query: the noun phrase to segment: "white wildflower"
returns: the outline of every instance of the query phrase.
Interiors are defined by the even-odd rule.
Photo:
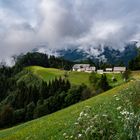
[[[84,116],[87,116],[89,114],[85,113]]]
[[[63,132],[63,136],[66,136],[68,134],[64,133]]]
[[[78,125],[80,123],[76,122],[75,125]]]
[[[121,106],[120,106],[116,108],[118,109],[116,110],[120,110],[121,108]]]
[[[101,115],[104,117],[105,117],[109,116],[106,114]]]
[[[80,121],[82,118],[80,117],[76,120]]]
[[[85,112],[81,112],[80,115],[80,117],[82,117],[84,113]]]
[[[70,136],[71,140],[73,137],[74,136]]]
[[[88,131],[89,133],[90,127],[88,127],[85,132],[87,135]]]
[[[81,136],[82,138],[82,134],[78,134],[79,139]]]
[[[116,101],[117,101],[121,100],[117,97],[116,96]]]

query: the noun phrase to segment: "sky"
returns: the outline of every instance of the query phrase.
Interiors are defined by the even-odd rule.
[[[0,61],[4,60],[10,63],[10,56],[17,55],[30,51],[35,48],[39,49],[43,46],[47,48],[54,49],[62,49],[68,47],[75,47],[79,46],[84,48],[89,47],[98,48],[99,45],[107,45],[117,49],[121,49],[125,46],[124,44],[134,40],[140,40],[140,0],[77,0],[0,0]]]

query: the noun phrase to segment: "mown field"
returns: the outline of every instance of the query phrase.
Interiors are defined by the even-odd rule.
[[[69,81],[70,81],[72,85],[79,85],[83,83],[87,85],[88,86],[90,86],[90,80],[89,82],[90,73],[80,72],[67,71],[51,68],[45,68],[38,66],[32,66],[25,69],[31,70],[30,71],[34,74],[44,80],[48,82],[49,81],[55,79],[57,77],[64,77],[65,74],[67,74],[67,77]],[[108,79],[109,84],[113,87],[114,87],[123,83],[124,82],[121,74],[117,74],[109,73],[111,74],[106,74]],[[117,81],[116,82],[112,82],[112,78],[114,77]]]
[[[80,103],[76,104],[65,109],[59,111],[55,113],[49,115],[20,125],[15,127],[0,131],[0,140],[62,140],[64,139],[63,135],[66,131],[67,133],[73,129],[73,125],[80,112],[82,111],[85,106],[90,106],[97,112],[99,111],[99,107],[102,106],[100,111],[104,111],[108,108],[110,110],[116,110],[115,106],[113,105],[115,101],[114,99],[114,95],[118,95],[126,89],[133,85],[135,82],[135,80],[132,81],[121,85],[102,94],[92,98]],[[135,74],[134,78],[139,78],[139,73],[138,73],[136,74]]]

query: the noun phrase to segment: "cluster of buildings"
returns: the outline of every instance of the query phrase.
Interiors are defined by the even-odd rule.
[[[100,74],[107,73],[122,73],[126,71],[126,67],[121,67],[107,68],[104,70],[100,69],[96,69],[96,67],[92,66],[89,65],[91,64],[75,64],[73,67],[73,71],[84,72],[89,72],[87,73],[96,72]]]

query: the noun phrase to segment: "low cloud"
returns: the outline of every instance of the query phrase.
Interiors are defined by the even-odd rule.
[[[140,10],[139,6],[140,2],[139,0],[119,0],[115,1],[105,0],[56,0],[39,0],[41,1],[33,0],[26,0],[22,1],[18,0],[1,0],[0,3],[0,60],[6,60],[13,55],[23,53],[31,50],[35,48],[40,48],[41,44],[46,45],[46,48],[55,49],[60,49],[73,46],[88,47],[98,48],[99,45],[108,45],[114,48],[118,49],[122,49],[127,42],[140,39],[140,15],[139,17]]]

